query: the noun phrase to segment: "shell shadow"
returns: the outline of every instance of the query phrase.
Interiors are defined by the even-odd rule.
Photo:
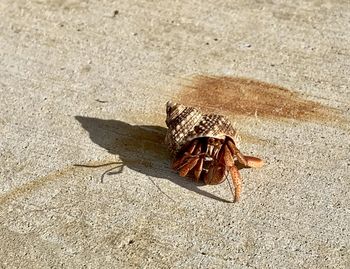
[[[118,155],[122,163],[121,169],[117,172],[113,172],[114,168],[107,170],[103,175],[111,175],[117,173],[121,173],[124,165],[134,170],[149,176],[150,180],[162,193],[166,195],[152,179],[152,177],[167,179],[176,184],[184,188],[209,198],[224,202],[232,202],[216,196],[197,187],[204,185],[187,179],[182,178],[174,171],[170,167],[170,155],[164,142],[166,128],[160,126],[148,125],[131,125],[125,122],[118,120],[107,120],[96,118],[79,116],[74,117],[89,134],[91,141],[105,149],[110,153],[114,155]],[[90,166],[80,164],[78,166]]]

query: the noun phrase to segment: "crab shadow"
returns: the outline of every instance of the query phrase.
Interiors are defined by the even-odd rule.
[[[166,128],[160,126],[146,125],[131,125],[125,122],[117,120],[109,120],[80,116],[74,117],[89,134],[91,141],[105,149],[110,153],[114,155],[118,155],[121,162],[121,166],[112,168],[107,170],[103,173],[102,177],[122,172],[124,166],[149,176],[149,178],[159,191],[166,195],[152,179],[152,177],[168,179],[173,183],[203,196],[223,202],[230,202],[205,191],[199,188],[202,184],[181,177],[174,171],[170,167],[170,156],[164,142]],[[86,166],[80,164],[77,166]]]

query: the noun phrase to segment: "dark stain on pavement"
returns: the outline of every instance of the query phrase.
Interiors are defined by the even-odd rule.
[[[254,116],[266,118],[289,119],[319,121],[329,121],[335,118],[339,118],[339,114],[336,110],[313,101],[304,99],[301,95],[286,88],[252,79],[220,76],[208,76],[200,75],[193,78],[190,85],[186,85],[179,95],[176,101],[187,105],[199,107],[209,112],[213,112],[236,116]]]

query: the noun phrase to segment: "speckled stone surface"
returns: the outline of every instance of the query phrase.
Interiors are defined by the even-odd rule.
[[[350,10],[348,1],[262,1],[193,1],[1,0],[0,6],[0,268],[346,268],[350,268],[350,133],[349,44]],[[251,78],[285,87],[305,98],[337,110],[343,123],[293,120],[282,121],[261,117],[238,117],[234,119],[237,130],[256,139],[242,139],[242,152],[264,158],[267,164],[263,169],[245,169],[241,171],[244,180],[241,200],[238,204],[226,203],[232,197],[227,185],[201,186],[180,177],[170,169],[169,155],[164,144],[165,128],[165,102],[176,99],[185,86],[191,84],[191,77],[200,74]]]

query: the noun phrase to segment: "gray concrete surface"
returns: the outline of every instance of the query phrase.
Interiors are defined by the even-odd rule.
[[[350,190],[349,76],[350,10],[348,1],[192,1],[31,0],[1,0],[0,8],[0,268],[350,268]],[[244,181],[241,203],[226,203],[231,199],[228,185],[200,186],[177,176],[169,167],[169,157],[163,143],[165,113],[164,107],[166,100],[178,98],[185,85],[190,85],[192,76],[200,74],[252,78],[286,87],[304,98],[337,110],[343,121],[289,120],[260,117],[230,115],[241,132],[256,139],[242,139],[242,151],[265,158],[267,165],[259,170],[241,170]]]

